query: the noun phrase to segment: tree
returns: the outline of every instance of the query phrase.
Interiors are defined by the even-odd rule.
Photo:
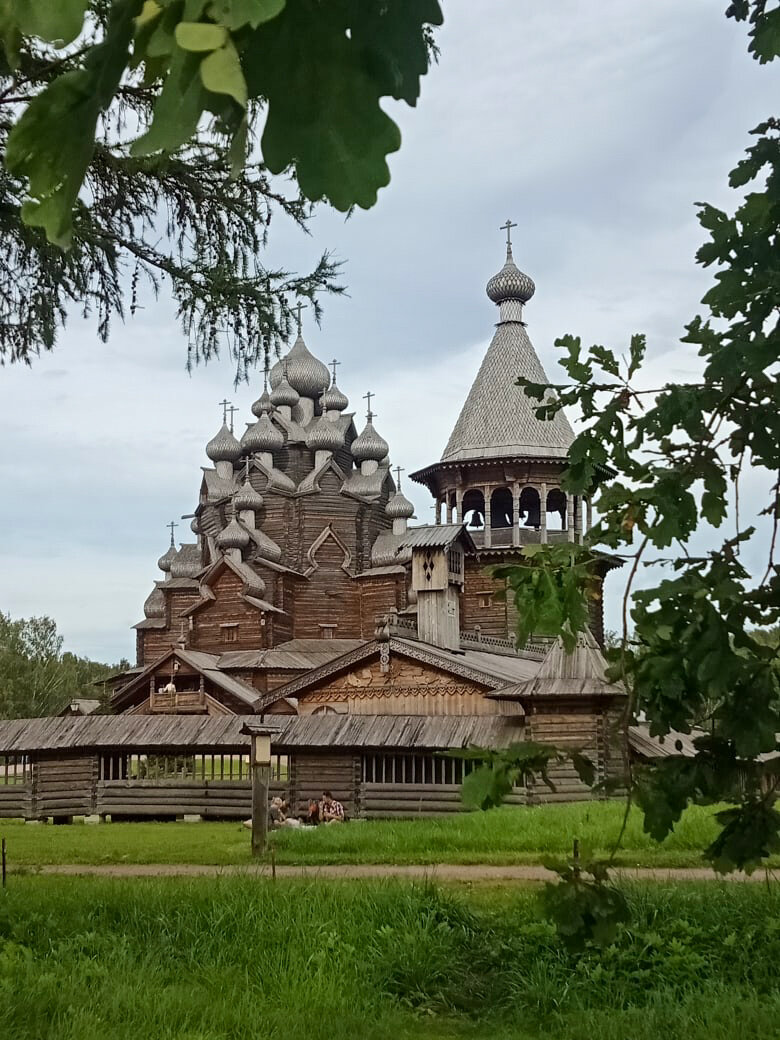
[[[56,623],[50,617],[37,617],[15,620],[0,611],[0,717],[11,718],[42,716],[59,712],[67,703],[77,697],[99,698],[94,682],[104,678],[121,667],[106,665],[63,651],[63,638],[57,631]]]
[[[211,357],[225,341],[241,374],[290,336],[292,296],[309,298],[319,319],[318,293],[344,291],[337,281],[338,266],[326,252],[309,275],[264,267],[260,260],[273,214],[282,213],[305,229],[312,202],[324,199],[340,209],[371,205],[389,178],[386,155],[400,146],[399,130],[379,105],[386,95],[415,104],[434,49],[430,28],[442,21],[437,0],[389,4],[381,0],[117,0],[0,0],[0,144],[6,167],[0,174],[0,360],[27,360],[52,347],[72,305],[97,316],[99,335],[108,337],[111,318],[134,313],[144,287],[156,294],[167,278],[188,343],[188,364]]]

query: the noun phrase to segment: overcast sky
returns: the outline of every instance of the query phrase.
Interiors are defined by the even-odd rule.
[[[392,180],[374,208],[349,219],[323,209],[311,225],[312,238],[273,222],[272,261],[291,270],[310,268],[325,247],[345,260],[346,299],[326,299],[323,327],[304,330],[310,349],[323,359],[340,358],[339,383],[361,414],[366,390],[375,391],[376,426],[390,444],[392,460],[409,471],[438,460],[492,334],[496,311],[483,292],[486,281],[503,264],[503,221],[516,220],[514,259],[536,281],[537,293],[525,311],[529,332],[548,374],[555,374],[554,338],[567,331],[619,348],[635,330],[648,333],[653,374],[663,381],[690,378],[696,362],[677,340],[712,278],[692,260],[702,239],[693,204],[700,199],[733,208],[726,177],[749,142],[748,131],[771,111],[779,77],[747,57],[745,28],[723,18],[724,0],[653,0],[649,3],[506,0],[446,0],[440,64],[425,79],[419,107],[391,106],[403,132],[403,149],[390,160]],[[218,402],[225,394],[240,406],[240,430],[262,386],[261,378],[235,392],[229,360],[185,373],[186,346],[169,301],[161,298],[100,344],[93,323],[73,318],[56,352],[31,366],[0,369],[0,607],[17,617],[47,613],[56,619],[70,650],[104,660],[135,656],[131,625],[139,620],[168,537],[164,524],[195,506],[205,445],[221,424]],[[422,523],[433,518],[426,490],[405,483]],[[608,623],[616,625],[619,575],[607,595]]]

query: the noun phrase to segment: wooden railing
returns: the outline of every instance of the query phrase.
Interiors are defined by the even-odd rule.
[[[150,712],[154,714],[195,713],[203,713],[207,712],[205,691],[200,689],[169,692],[163,690],[150,692]]]

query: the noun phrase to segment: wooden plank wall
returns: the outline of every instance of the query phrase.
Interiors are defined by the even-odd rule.
[[[422,817],[432,817],[467,811],[462,802],[460,784],[437,785],[427,784],[398,784],[364,783],[362,787],[362,807],[364,816],[373,819],[384,819]],[[525,805],[527,800],[525,789],[515,788],[505,801],[509,805]]]
[[[527,715],[525,722],[527,739],[583,751],[595,765],[598,780],[604,779],[605,775],[603,718],[596,712],[585,712],[575,713],[552,712]],[[551,791],[544,783],[538,781],[529,792],[529,804],[542,804],[588,800],[593,797],[591,790],[579,778],[571,763],[567,761],[561,765],[551,766],[548,774],[555,787],[555,791]]]
[[[30,818],[31,808],[32,784],[13,784],[0,786],[0,819],[19,818]]]
[[[125,816],[168,816],[199,815],[207,819],[247,819],[251,814],[251,782],[247,780],[221,781],[104,781],[97,784],[95,812],[115,818]],[[287,783],[273,781],[270,786],[270,795],[287,798],[288,793]]]
[[[38,756],[32,763],[32,813],[33,817],[88,815],[93,812],[95,783],[97,779],[98,760],[95,754],[74,754],[68,755],[52,753]]]
[[[348,816],[353,817],[360,815],[362,807],[360,797],[361,783],[361,756],[350,753],[334,754],[316,753],[308,755],[295,755],[290,758],[290,804],[293,815],[305,813],[310,799],[320,800],[324,790],[330,790],[335,798],[342,803]]]

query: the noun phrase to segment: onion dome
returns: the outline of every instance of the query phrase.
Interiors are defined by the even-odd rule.
[[[242,437],[241,442],[242,449],[247,453],[264,452],[272,452],[281,448],[284,443],[284,435],[271,421],[267,413],[264,413],[257,422],[248,428]]]
[[[264,500],[262,495],[254,489],[247,478],[241,488],[236,494],[233,499],[233,503],[235,511],[248,510],[257,511],[262,508]]]
[[[227,461],[234,462],[240,458],[242,451],[240,444],[224,422],[222,427],[216,436],[206,445],[206,453],[213,462]]]
[[[378,434],[373,425],[371,418],[369,418],[364,429],[358,437],[352,442],[351,449],[353,457],[356,461],[361,462],[371,460],[379,462],[388,455],[389,447],[388,443]]]
[[[385,508],[385,512],[387,516],[393,519],[401,518],[404,519],[410,519],[414,514],[414,505],[398,490],[389,500]]]
[[[283,374],[281,379],[272,391],[270,395],[270,400],[274,406],[288,406],[293,407],[298,404],[300,397],[299,393],[292,387],[287,378]]]
[[[196,517],[191,520],[190,528],[192,532],[196,534],[200,534],[200,525],[199,521],[197,517]]]
[[[195,578],[203,569],[200,548],[195,544],[183,544],[172,562],[170,572],[172,578]]]
[[[501,270],[488,281],[486,288],[487,295],[494,303],[499,304],[507,300],[516,300],[524,304],[535,294],[535,284],[529,276],[519,270],[513,260],[511,244],[507,243],[507,259]]]
[[[166,607],[164,594],[159,588],[155,588],[146,600],[144,604],[144,614],[147,619],[157,619],[164,618],[166,613]]]
[[[321,398],[321,403],[322,409],[327,411],[334,410],[341,412],[347,408],[349,403],[348,398],[340,390],[337,386],[334,379],[329,388],[323,394]]]
[[[251,538],[255,545],[257,556],[264,559],[277,563],[282,558],[282,550],[277,543],[270,538],[261,530],[255,529],[251,534]]]
[[[159,557],[158,564],[159,569],[166,573],[169,573],[171,569],[171,565],[177,554],[177,550],[172,541],[170,546],[163,556]]]
[[[234,516],[229,523],[220,533],[216,539],[217,546],[221,549],[246,548],[250,541],[250,535]]]
[[[310,426],[306,439],[306,443],[308,448],[314,451],[323,450],[332,452],[343,446],[343,436],[335,424],[323,416]]]
[[[251,409],[252,413],[258,418],[265,413],[273,410],[273,403],[266,387],[259,399],[252,404]]]
[[[286,371],[286,378],[289,383],[300,395],[315,399],[330,385],[330,370],[309,351],[300,333],[282,363]]]

